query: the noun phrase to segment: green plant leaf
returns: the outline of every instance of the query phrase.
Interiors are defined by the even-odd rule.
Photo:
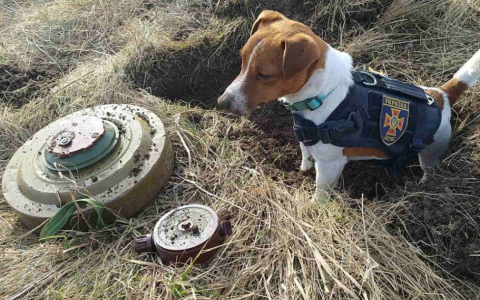
[[[181,297],[185,296],[186,292],[184,288],[179,284],[176,284],[172,289],[172,291],[173,295],[177,297]]]
[[[58,237],[56,234],[64,227],[68,220],[73,214],[77,209],[77,208],[74,202],[69,202],[62,207],[48,222],[43,228],[40,234],[41,240],[45,240]],[[106,225],[102,217],[103,212],[105,208],[101,203],[93,199],[87,198],[76,200],[76,201],[80,209],[88,204],[92,206],[95,210],[97,214],[97,227],[102,228],[106,226]]]
[[[203,251],[207,244],[206,242],[194,258],[190,264],[184,272],[182,273],[180,281],[174,284],[173,288],[172,289],[172,293],[176,296],[181,297],[185,296],[186,292],[186,291],[181,283],[186,281],[188,275],[195,262],[199,257]]]
[[[40,239],[45,239],[51,236],[55,236],[59,231],[67,222],[69,218],[74,212],[76,210],[76,206],[73,202],[69,202],[62,207],[48,222],[43,228],[40,234]]]
[[[106,225],[102,217],[105,207],[99,202],[93,199],[87,198],[83,199],[81,199],[77,200],[77,202],[89,204],[94,208],[97,214],[97,218],[96,223],[97,223],[97,227],[102,228],[106,226]]]

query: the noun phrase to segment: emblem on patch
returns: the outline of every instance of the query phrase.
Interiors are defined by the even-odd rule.
[[[409,112],[409,102],[396,99],[384,96],[383,99],[381,112],[380,117],[380,128],[381,136],[383,143],[389,146],[393,144],[399,140],[406,130],[408,124]]]

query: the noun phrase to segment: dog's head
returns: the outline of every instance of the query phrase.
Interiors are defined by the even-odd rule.
[[[289,19],[276,11],[263,11],[256,20],[251,30],[250,37],[241,51],[242,65],[240,73],[217,101],[221,108],[245,115],[262,103],[268,102],[283,96],[293,94],[299,91],[308,80],[314,71],[324,67],[328,45],[311,31],[306,25]]]

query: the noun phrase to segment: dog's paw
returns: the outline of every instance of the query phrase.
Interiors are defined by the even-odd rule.
[[[318,189],[315,192],[315,193],[311,200],[314,203],[320,204],[323,203],[327,203],[331,201],[330,193],[324,190]]]
[[[421,179],[418,184],[419,185],[421,185],[426,184],[429,179],[429,178],[431,176],[427,175],[427,173],[424,173],[423,177]]]
[[[314,165],[314,163],[309,159],[302,159],[301,165],[300,167],[300,171],[302,172],[306,172],[310,170]]]

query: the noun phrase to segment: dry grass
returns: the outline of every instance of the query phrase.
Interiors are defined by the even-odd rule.
[[[27,235],[4,200],[0,197],[0,297],[17,299],[175,299],[174,291],[180,285],[186,299],[473,299],[480,297],[480,291],[475,285],[455,278],[436,264],[435,257],[430,257],[400,235],[393,235],[388,227],[419,193],[395,192],[396,202],[373,202],[368,199],[351,199],[345,194],[335,194],[329,203],[319,204],[310,202],[313,186],[308,179],[294,188],[268,176],[273,165],[256,160],[256,154],[242,148],[242,143],[254,137],[248,135],[232,138],[232,133],[245,132],[256,125],[245,118],[235,119],[223,113],[190,105],[202,101],[208,107],[226,82],[232,79],[239,63],[237,51],[248,32],[248,24],[263,2],[221,1],[217,4],[206,1],[160,1],[61,0],[57,1],[7,1],[3,6],[9,10],[0,26],[0,55],[7,64],[52,70],[57,76],[54,85],[45,87],[46,93],[18,109],[0,103],[0,171],[19,146],[40,128],[57,118],[82,108],[105,103],[131,103],[151,109],[165,121],[176,150],[176,164],[174,174],[165,190],[135,218],[95,232],[65,231],[69,244],[59,241],[39,243],[36,234]],[[372,1],[334,1],[313,6],[292,1],[273,4],[298,17],[312,26],[329,42],[351,52],[360,63],[366,63],[393,76],[424,84],[434,85],[445,80],[480,46],[479,4],[472,1],[446,0],[407,1]],[[134,253],[131,239],[150,230],[163,212],[186,203],[208,204],[222,215],[231,215],[235,231],[210,265],[193,267],[186,275],[186,267],[163,266],[156,258]],[[479,94],[478,88],[469,92],[456,107],[460,116],[455,127],[464,129],[453,144],[462,156],[453,154],[442,166],[445,170],[452,162],[469,174],[478,174],[478,129],[473,125]],[[456,196],[436,191],[434,197],[443,196],[443,201],[452,201]],[[157,95],[189,101],[170,101],[139,89],[140,85]],[[360,17],[362,10],[369,12],[368,23]],[[191,158],[180,140],[180,134],[186,142]],[[460,147],[460,139],[472,142]],[[158,73],[169,67],[169,73]],[[453,178],[462,176],[458,170]]]

